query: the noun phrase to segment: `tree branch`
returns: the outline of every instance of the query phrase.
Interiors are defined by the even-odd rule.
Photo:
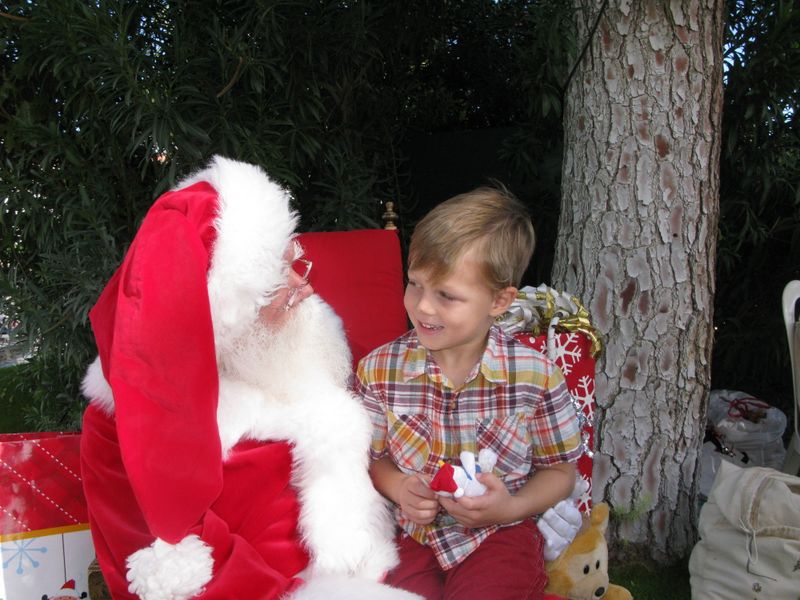
[[[9,19],[13,20],[22,21],[22,22],[30,20],[30,18],[28,17],[20,16],[11,14],[4,12],[0,12],[0,17],[8,18]]]
[[[599,25],[600,20],[604,13],[608,4],[608,0],[604,0],[593,25],[589,32],[583,48],[580,54],[574,64],[566,80],[561,88],[562,106],[563,104],[563,100],[571,80],[580,63],[583,59],[590,45],[596,31]]]
[[[216,94],[216,98],[219,98],[229,91],[237,81],[241,73],[244,62],[244,57],[239,57],[238,63],[233,75],[227,84]]]

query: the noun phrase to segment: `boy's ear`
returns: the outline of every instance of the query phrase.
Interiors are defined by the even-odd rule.
[[[491,315],[492,317],[496,317],[506,312],[517,296],[518,291],[517,287],[509,286],[497,291],[495,294]]]

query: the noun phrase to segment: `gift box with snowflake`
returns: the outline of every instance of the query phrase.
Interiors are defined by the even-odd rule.
[[[87,569],[94,556],[80,474],[80,435],[76,433],[43,432],[45,433],[0,434],[0,545],[3,569],[0,579],[0,599],[51,597],[69,583],[78,598],[87,588]]]
[[[548,356],[561,369],[577,413],[582,434],[583,453],[578,462],[578,469],[581,476],[589,485],[579,500],[579,508],[586,512],[591,506],[591,485],[593,462],[595,391],[595,362],[602,350],[601,339],[591,323],[588,312],[575,297],[542,285],[537,288],[528,287],[522,288],[510,309],[498,320],[502,328],[521,342]]]

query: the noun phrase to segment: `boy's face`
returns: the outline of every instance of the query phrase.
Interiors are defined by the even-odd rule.
[[[504,312],[516,296],[516,288],[510,287],[496,292],[488,286],[477,263],[468,252],[458,260],[450,275],[436,282],[432,281],[426,271],[409,270],[404,300],[405,308],[422,344],[433,352],[466,352],[468,357],[479,356],[485,348],[486,336],[495,318]]]

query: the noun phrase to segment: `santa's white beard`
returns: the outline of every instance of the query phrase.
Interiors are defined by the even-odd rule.
[[[276,382],[269,380],[273,370],[270,366],[279,361],[281,356],[288,357],[288,346],[292,345],[286,332],[283,328],[275,330],[257,318],[251,329],[234,341],[226,355],[218,358],[218,363],[221,376],[226,376],[249,384],[260,389],[267,389]]]
[[[293,392],[299,382],[308,377],[323,378],[331,377],[334,384],[346,386],[350,372],[351,356],[339,317],[317,296],[311,296],[289,311],[288,317],[278,328],[256,319],[252,327],[235,341],[225,356],[218,357],[218,365],[221,376],[246,383],[262,390],[269,390],[271,396]]]

